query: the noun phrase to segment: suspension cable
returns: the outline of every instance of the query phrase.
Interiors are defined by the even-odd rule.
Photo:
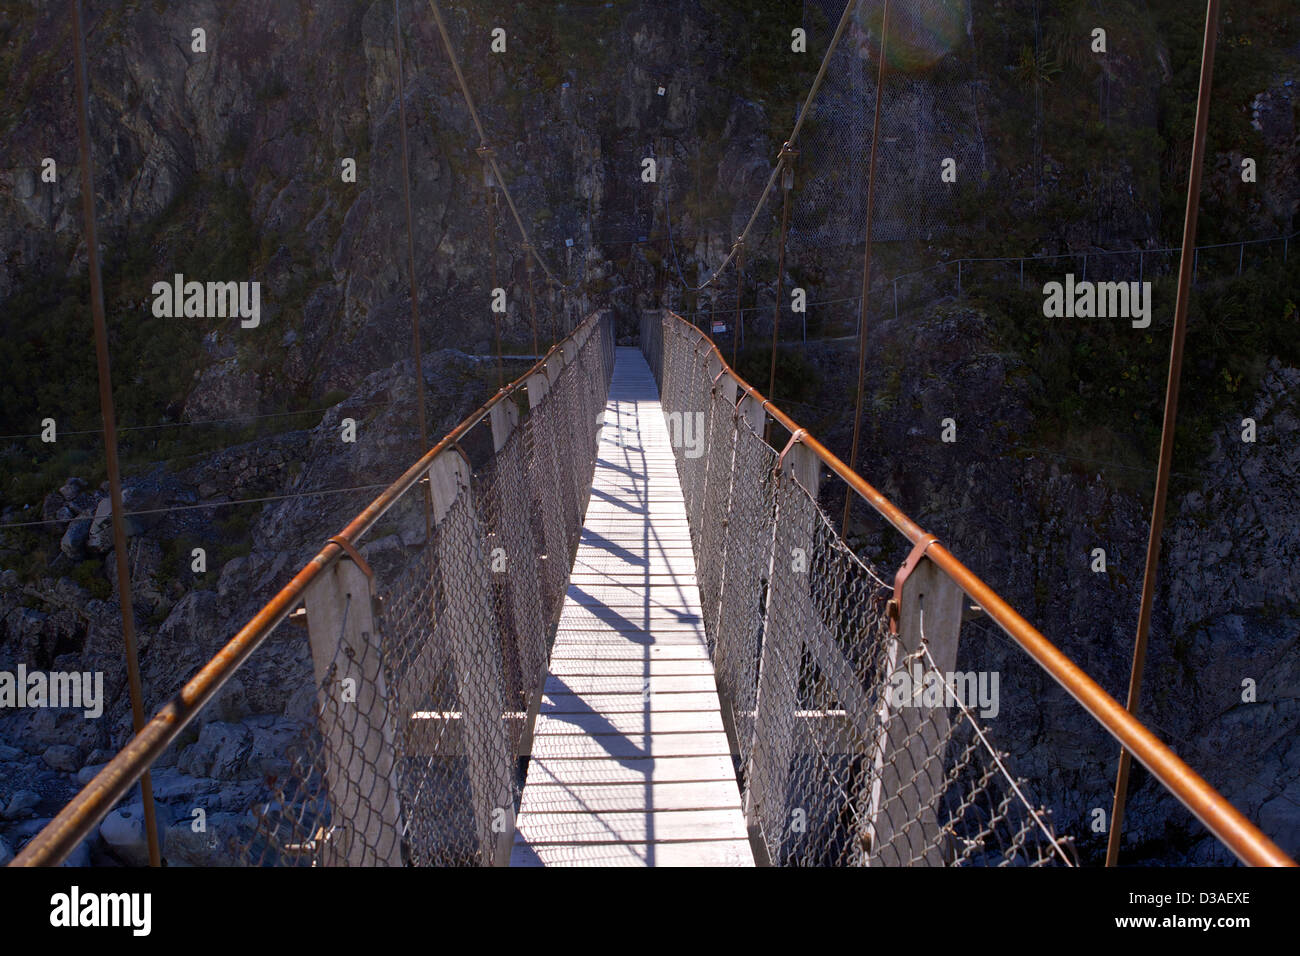
[[[96,223],[93,159],[89,130],[88,73],[80,0],[71,0],[78,132],[81,167],[82,205],[87,252],[95,346],[98,369],[98,384],[111,503],[111,519],[126,663],[134,731],[138,734],[145,725],[141,677],[138,659],[126,537],[123,493],[118,456],[116,428]],[[151,775],[147,769],[140,777],[146,837],[150,867],[162,866]]]
[[[425,388],[422,359],[423,354],[420,331],[420,319],[415,261],[415,246],[409,163],[400,13],[400,0],[394,0],[394,23],[401,155],[407,235],[408,271],[412,337],[412,352],[416,393],[417,420],[422,453],[430,447],[427,424]],[[427,542],[432,540],[433,512],[431,489],[427,482],[424,487],[423,500]]]
[[[794,147],[801,129],[824,79],[832,56],[857,5],[856,0],[848,0],[842,15],[821,62],[818,72],[810,88],[790,134],[786,139],[783,148]],[[688,288],[684,291],[700,292],[716,280],[736,255],[752,229],[776,182],[780,168],[779,159],[773,169],[746,225],[736,243],[723,261],[704,283]]]
[[[889,0],[884,0],[881,31],[878,70],[869,165],[862,286],[859,304],[858,357],[858,372],[853,434],[849,465],[850,470],[856,471],[864,397],[868,299],[869,292],[872,240],[872,222],[877,163],[881,102],[887,62],[886,51],[889,5]],[[847,536],[852,500],[852,495],[846,495],[840,535]]]
[[[1164,519],[1167,491],[1172,462],[1180,381],[1197,222],[1202,168],[1206,139],[1218,20],[1218,0],[1207,0],[1206,17],[1192,156],[1188,187],[1171,348],[1155,490],[1137,628],[1134,645],[1126,710],[1135,716],[1139,704]],[[1121,746],[1109,829],[1106,865],[1111,868],[1117,864],[1131,763],[1130,752]]]
[[[485,131],[441,15],[435,0],[428,1],[439,32],[482,146],[489,146]],[[495,175],[498,184],[519,230],[527,254],[534,258],[545,274],[563,288],[570,288],[560,280],[540,256],[531,241],[493,153],[489,151],[485,156]]]
[[[781,152],[778,163],[782,176],[783,202],[780,241],[778,257],[771,360],[768,388],[768,395],[775,400],[775,387],[777,352],[779,341],[779,325],[784,276],[785,258],[790,206],[790,194],[793,183],[793,160],[797,153],[786,143]]]

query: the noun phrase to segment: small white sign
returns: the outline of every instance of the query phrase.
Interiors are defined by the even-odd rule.
[[[659,96],[665,95],[666,91],[665,87],[659,85],[657,92]]]

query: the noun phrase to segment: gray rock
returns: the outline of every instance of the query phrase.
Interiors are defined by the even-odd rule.
[[[218,784],[211,778],[191,776],[181,772],[174,768],[166,768],[153,774],[154,795],[157,800],[168,803],[177,803],[190,807],[201,801],[216,790]]]
[[[0,866],[5,866],[13,859],[15,855],[12,849],[4,839],[0,836]]]
[[[112,507],[111,499],[106,498],[99,502],[89,528],[86,546],[89,550],[99,553],[105,553],[113,547],[113,536],[111,516]],[[127,534],[131,533],[128,527]]]
[[[81,766],[80,755],[76,747],[64,744],[56,744],[46,749],[41,757],[47,765],[53,769],[74,774]]]
[[[143,804],[137,803],[111,811],[100,825],[99,834],[112,853],[123,862],[135,866],[146,866],[149,860]],[[165,805],[159,804],[157,820],[160,845],[165,846],[166,825],[168,816]]]
[[[80,786],[84,786],[89,783],[106,764],[101,763],[88,765],[77,772],[77,782]]]
[[[232,602],[245,596],[249,587],[249,558],[245,556],[239,556],[225,563],[220,572],[217,588],[219,599],[224,603]]]
[[[0,762],[7,762],[17,760],[23,756],[23,751],[5,744],[0,744]]]
[[[14,793],[4,810],[3,815],[6,819],[17,819],[30,815],[31,811],[41,802],[41,795],[31,790],[21,790]]]
[[[71,521],[60,542],[60,548],[63,554],[73,561],[81,561],[86,557],[92,521],[84,518]]]
[[[44,829],[51,821],[53,817],[34,817],[19,823],[10,829],[10,837],[20,846]]]
[[[248,770],[248,758],[253,745],[253,734],[242,725],[213,721],[204,725],[196,742],[185,749],[178,761],[177,767],[181,772],[197,776],[213,777],[221,779],[232,779]]]
[[[137,536],[157,524],[162,515],[155,511],[166,504],[160,488],[123,487],[123,506],[126,516],[124,520],[125,532],[128,537]],[[99,502],[92,520],[87,546],[90,550],[97,553],[105,553],[113,547],[112,514],[111,498],[105,498]]]
[[[86,483],[83,479],[76,477],[70,477],[65,484],[59,488],[60,495],[67,500],[72,500],[79,496],[86,487]]]

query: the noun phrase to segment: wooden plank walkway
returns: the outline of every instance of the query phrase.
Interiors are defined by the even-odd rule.
[[[591,496],[552,655],[535,732],[511,860],[514,866],[583,865],[754,865],[708,653],[683,498],[655,382],[639,349],[618,348]]]

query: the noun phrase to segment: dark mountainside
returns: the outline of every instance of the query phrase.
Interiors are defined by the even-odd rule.
[[[426,6],[404,7],[406,95],[424,361],[412,364],[392,5],[348,0],[247,2],[86,2],[101,254],[129,510],[172,509],[129,519],[132,579],[147,711],[151,714],[341,526],[419,454],[414,391],[422,381],[436,438],[495,389],[488,209],[476,136]],[[1175,255],[1145,254],[1155,300],[1152,324],[1043,318],[1041,283],[1079,269],[1081,258],[1008,266],[951,267],[893,284],[892,278],[960,258],[1041,256],[1168,248],[1181,239],[1202,15],[1181,0],[1090,2],[933,2],[928,23],[892,59],[884,97],[861,472],[968,564],[1110,692],[1123,700],[1137,613],[1173,311]],[[594,307],[612,305],[628,338],[642,309],[667,304],[688,315],[735,314],[735,270],[723,272],[716,301],[673,288],[707,278],[742,229],[815,72],[840,9],[835,3],[666,2],[449,4],[444,11],[496,153],[533,239],[576,294],[559,296],[536,278],[541,347]],[[0,863],[5,861],[131,736],[89,317],[68,20],[61,5],[5,0],[0,14],[0,582],[0,669],[103,670],[106,719],[46,708],[0,714]],[[1299,270],[1280,242],[1202,253],[1191,310],[1177,451],[1141,717],[1290,854],[1300,853],[1300,408]],[[800,139],[775,399],[847,461],[856,375],[854,328],[860,274],[875,55],[865,15],[845,45]],[[1287,236],[1300,226],[1300,15],[1289,0],[1224,3],[1198,244]],[[311,700],[302,646],[273,639],[156,766],[170,863],[230,862],[185,819],[200,801],[212,827],[237,826],[262,784],[234,776],[255,762],[271,777]],[[989,730],[1090,863],[1105,849],[1092,809],[1109,809],[1117,747],[1008,640],[979,624],[964,631],[959,668],[1002,671],[1002,707]],[[1138,769],[1126,821],[1125,863],[1229,863],[1227,852]],[[767,389],[780,202],[762,212],[745,274],[742,376]],[[174,276],[262,282],[261,323],[153,316],[150,287]],[[519,238],[503,207],[496,214],[498,284],[507,288],[506,377],[518,375],[533,347]],[[74,860],[141,863],[144,839],[129,812],[116,811]],[[862,513],[849,541],[883,569],[902,560],[901,542]],[[369,541],[367,558],[423,540],[415,514],[395,513]],[[1137,279],[1137,255],[1088,258],[1090,277]],[[804,346],[787,296],[797,284],[812,302]],[[957,158],[959,182],[934,188],[941,159]],[[1109,53],[1088,52],[1093,27],[1107,29]],[[491,28],[508,30],[507,53],[489,53]],[[658,158],[658,184],[640,182],[644,156]],[[794,26],[808,29],[808,53],[789,51]],[[342,419],[356,419],[357,443],[339,442]],[[957,419],[957,443],[938,440],[945,417]],[[1241,442],[1242,418],[1258,422],[1258,442]],[[1093,548],[1106,548],[1107,573],[1090,571]],[[327,493],[218,508],[221,501]],[[58,442],[40,441],[44,418],[56,419]],[[1258,182],[1241,182],[1246,157],[1258,161]],[[356,159],[356,183],[341,181],[343,158]],[[193,28],[205,28],[207,52],[191,51]],[[58,181],[42,181],[43,158],[54,158]]]

